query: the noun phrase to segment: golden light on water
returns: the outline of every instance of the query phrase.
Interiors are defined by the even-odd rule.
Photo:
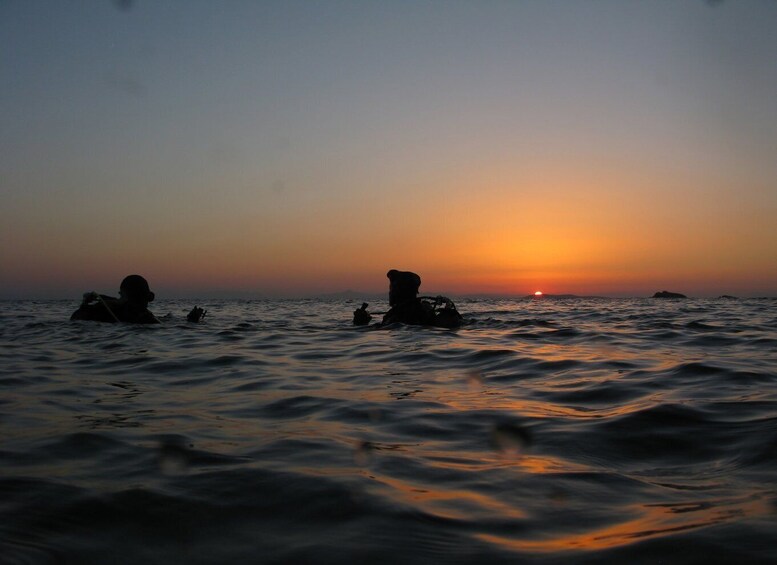
[[[744,515],[753,516],[769,515],[769,506],[756,494],[746,499],[721,499],[710,505],[680,503],[668,504],[639,505],[630,508],[635,518],[596,529],[571,531],[565,535],[544,539],[520,539],[486,533],[476,534],[476,538],[516,551],[554,552],[559,551],[593,551],[627,545],[649,539],[669,536],[682,532],[726,523]]]

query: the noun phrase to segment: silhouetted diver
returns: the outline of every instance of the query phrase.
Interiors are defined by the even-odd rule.
[[[456,308],[452,300],[443,296],[429,297],[425,296],[417,297],[421,281],[420,276],[412,272],[392,269],[386,274],[390,281],[389,294],[389,304],[391,308],[384,316],[378,327],[398,322],[406,324],[453,328],[461,325],[463,318]],[[361,308],[354,311],[353,325],[367,325],[372,317],[366,309],[368,304],[364,303]]]
[[[70,320],[80,320],[104,322],[121,322],[141,324],[156,324],[161,322],[148,309],[148,304],[154,300],[155,296],[150,290],[148,283],[141,275],[128,275],[121,283],[119,293],[120,297],[116,298],[92,292],[85,293],[80,307],[71,316]],[[196,306],[187,316],[187,320],[191,322],[198,322],[203,318],[206,311]]]

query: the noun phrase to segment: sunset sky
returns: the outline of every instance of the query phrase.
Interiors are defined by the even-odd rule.
[[[0,298],[70,298],[89,290],[114,293],[125,274],[142,273],[159,297],[234,296],[299,296],[345,290],[386,291],[388,269],[414,270],[423,277],[422,291],[450,293],[566,293],[644,297],[664,288],[694,296],[777,296],[777,0],[638,0],[386,1],[47,1],[0,0]]]

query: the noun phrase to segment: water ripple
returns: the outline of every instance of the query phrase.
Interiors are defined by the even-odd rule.
[[[482,300],[456,300],[470,323],[453,332],[395,325],[383,330],[351,327],[349,314],[358,304],[333,301],[213,301],[204,324],[185,324],[186,304],[174,300],[154,302],[165,323],[151,329],[67,321],[73,303],[3,303],[0,309],[0,556],[8,563],[406,562],[429,563],[769,562],[777,525],[777,321],[772,300],[688,300],[681,304],[650,300]]]

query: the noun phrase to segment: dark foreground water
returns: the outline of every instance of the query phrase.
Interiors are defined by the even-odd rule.
[[[158,328],[66,321],[76,302],[0,302],[0,562],[5,563],[556,563],[777,563],[777,302],[772,300],[549,300],[463,301],[458,305],[472,323],[456,331],[399,326],[379,331],[349,326],[353,303],[310,301],[211,301],[205,324],[183,323],[187,303],[159,301],[153,310],[172,316]]]

